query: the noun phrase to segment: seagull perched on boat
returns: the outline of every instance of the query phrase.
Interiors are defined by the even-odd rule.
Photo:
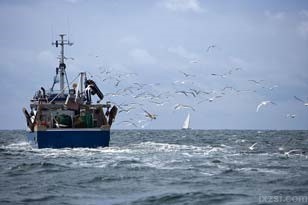
[[[185,109],[189,108],[193,110],[194,112],[195,110],[192,106],[188,105],[180,104],[176,104],[174,108],[176,110],[183,109],[181,108]]]
[[[270,101],[262,101],[257,107],[256,112],[258,112],[261,107],[267,105],[271,103],[272,104],[276,105],[274,102]]]
[[[255,143],[249,147],[250,150],[254,150],[256,148],[254,148],[257,143],[258,142]]]
[[[157,115],[149,113],[149,112],[144,109],[142,110],[145,112],[145,116],[152,120],[155,120]]]
[[[305,106],[308,106],[308,102],[306,102],[296,96],[294,96],[295,99],[303,103],[304,103]]]

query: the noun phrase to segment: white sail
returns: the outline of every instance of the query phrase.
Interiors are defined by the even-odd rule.
[[[190,114],[188,114],[183,124],[182,129],[189,129],[190,119]]]

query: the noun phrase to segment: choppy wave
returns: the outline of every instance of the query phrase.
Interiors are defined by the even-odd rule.
[[[0,195],[3,203],[7,202],[37,204],[49,202],[56,205],[65,199],[68,204],[133,204],[199,204],[216,203],[227,204],[231,202],[237,204],[255,203],[258,197],[256,193],[248,190],[254,190],[259,187],[270,193],[281,187],[289,188],[293,194],[299,193],[301,188],[307,186],[307,181],[301,180],[308,177],[308,161],[307,156],[308,132],[263,131],[258,133],[254,131],[199,131],[185,132],[185,138],[180,131],[113,131],[110,147],[93,149],[88,148],[46,149],[34,149],[21,137],[21,133],[15,136],[16,130],[14,133],[6,132],[5,137],[0,139]],[[287,150],[299,149],[303,152],[286,154]],[[248,149],[254,143],[257,143],[254,150]],[[288,144],[290,137],[294,137],[292,144]],[[296,191],[292,192],[294,186],[299,187]],[[284,151],[278,148],[284,146]],[[40,194],[36,192],[39,188]],[[231,190],[227,194],[226,190]],[[6,190],[11,192],[1,191]]]

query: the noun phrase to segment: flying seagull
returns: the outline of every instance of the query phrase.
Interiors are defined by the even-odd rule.
[[[296,114],[287,114],[286,116],[289,118],[295,118],[296,116]]]
[[[308,106],[308,102],[306,102],[296,96],[294,96],[295,99],[303,103],[304,103],[305,106]]]
[[[157,115],[149,113],[149,112],[144,109],[142,110],[145,112],[145,116],[152,120],[155,120]]]
[[[255,143],[249,147],[250,150],[254,150],[256,148],[254,148],[257,143],[258,142]]]
[[[119,113],[124,112],[128,113],[132,110],[136,108],[134,107],[129,107],[126,109],[120,109]]]
[[[187,95],[190,94],[194,97],[196,97],[196,94],[194,92],[186,91],[177,91],[174,93],[181,93],[185,95],[185,96],[189,96]]]
[[[260,85],[261,82],[265,80],[257,80],[259,81],[255,80],[247,80],[254,83],[258,85]]]
[[[284,153],[284,156],[285,154],[288,158],[289,157],[291,153],[297,153],[295,152],[300,153],[302,153],[302,150],[298,149],[293,149],[295,150],[289,150],[289,151]]]
[[[195,75],[187,73],[188,72],[178,71],[180,72],[186,77],[191,77],[189,76],[194,77],[195,77]]]
[[[275,105],[275,103],[271,101],[262,101],[257,107],[256,112],[258,112],[261,107],[269,104],[270,103]]]
[[[208,46],[208,47],[206,51],[209,52],[211,48],[212,49],[216,47],[216,45],[212,45]]]
[[[195,110],[192,106],[188,105],[180,104],[176,104],[174,108],[176,110],[183,109],[181,108],[185,109],[189,108],[193,110],[194,112]]]
[[[117,124],[123,124],[123,123],[127,125],[127,126],[131,126],[138,127],[136,124],[136,123],[126,120],[127,121],[122,121]]]
[[[218,76],[222,78],[225,78],[226,76],[226,74],[223,74],[211,73],[212,76]]]

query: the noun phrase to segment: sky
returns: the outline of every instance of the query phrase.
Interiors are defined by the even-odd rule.
[[[248,1],[244,0],[227,1],[173,0],[142,1],[138,0],[108,0],[103,1],[87,0],[43,0],[9,1],[1,0],[0,5],[0,67],[2,94],[0,108],[0,129],[25,129],[26,121],[22,113],[22,107],[29,109],[29,101],[40,86],[50,89],[58,62],[59,49],[50,44],[62,33],[66,33],[74,45],[64,49],[67,60],[67,73],[70,81],[83,70],[95,80],[105,95],[104,102],[109,101],[122,106],[113,126],[114,129],[180,129],[188,113],[191,115],[191,128],[196,129],[308,129],[308,106],[293,97],[296,96],[308,103],[308,2],[304,0],[285,1],[271,0]],[[148,120],[145,116],[144,110],[157,115],[156,120]],[[257,106],[263,101],[274,102],[263,106],[256,112]],[[187,108],[175,109],[177,104],[192,106]],[[203,91],[194,97],[192,90]],[[128,113],[124,110],[132,107]]]

